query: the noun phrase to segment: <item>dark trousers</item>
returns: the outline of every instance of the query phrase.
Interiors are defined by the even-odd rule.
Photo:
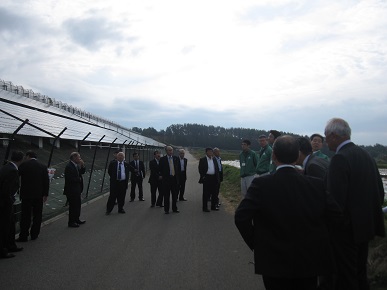
[[[368,242],[361,243],[357,244],[351,241],[351,235],[348,233],[346,234],[342,232],[332,240],[337,267],[337,274],[334,279],[335,285],[335,290],[345,290],[349,289],[354,290],[369,290],[369,286],[367,276]]]
[[[81,196],[80,194],[78,195],[67,195],[69,203],[69,217],[68,222],[69,224],[74,223],[78,223],[80,217],[81,207]]]
[[[181,201],[184,197],[185,189],[186,179],[180,179],[178,187],[179,198]]]
[[[106,211],[110,213],[113,209],[115,204],[116,199],[117,200],[118,210],[122,210],[125,203],[126,192],[127,188],[127,184],[126,180],[121,180],[123,181],[114,181],[114,186],[110,186],[110,192],[109,197],[107,202]]]
[[[217,194],[216,196],[217,187],[218,183],[215,175],[206,175],[204,180],[203,181],[203,193],[202,198],[203,210],[208,209],[208,201],[211,196],[211,208],[213,208],[217,206]]]
[[[264,285],[266,289],[267,290],[316,290],[317,288],[317,277],[293,278],[268,277],[264,275],[263,278]]]
[[[26,239],[30,234],[33,239],[38,237],[40,230],[42,221],[43,199],[41,198],[22,198],[21,211],[20,232],[19,237],[22,239]],[[32,227],[31,224],[31,215],[32,217]],[[31,232],[30,230],[31,225]]]
[[[136,176],[136,177],[131,179],[131,191],[130,196],[132,200],[135,199],[135,190],[137,184],[139,192],[138,194],[140,200],[141,199],[143,198],[143,189],[142,185],[143,179],[141,176]]]
[[[155,181],[151,182],[150,181],[151,199],[151,205],[154,205],[161,206],[163,202],[162,183],[163,182],[159,181],[153,182]],[[159,194],[158,193],[157,201],[156,198],[156,194],[157,190]]]
[[[177,181],[175,176],[170,176],[167,180],[163,180],[163,184],[164,202],[164,210],[165,212],[169,212],[170,206],[170,196],[172,196],[172,209],[173,211],[177,210],[177,202],[176,204],[177,198],[177,194],[178,186]]]

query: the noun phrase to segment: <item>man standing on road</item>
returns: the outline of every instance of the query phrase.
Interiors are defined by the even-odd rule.
[[[125,203],[126,192],[128,187],[129,175],[129,164],[125,162],[125,154],[122,152],[117,152],[116,159],[111,161],[108,168],[108,173],[110,177],[110,192],[106,207],[106,215],[109,215],[113,209],[116,201],[117,200],[118,209],[118,213],[124,214],[126,210],[122,209]]]
[[[270,130],[269,133],[268,138],[268,142],[271,148],[273,148],[274,143],[276,139],[280,136],[281,136],[281,133],[279,131],[275,130]],[[276,169],[276,166],[271,157],[270,162],[269,169],[269,173],[274,173]]]
[[[26,160],[19,166],[19,174],[21,179],[20,196],[22,203],[21,210],[20,233],[17,242],[27,242],[29,234],[31,237],[31,241],[37,239],[39,235],[41,226],[43,206],[47,199],[49,191],[49,179],[47,167],[37,160],[37,156],[35,152],[31,151],[26,151]],[[31,227],[31,212],[33,217]]]
[[[216,204],[218,208],[221,204],[219,199],[220,187],[221,183],[223,180],[223,169],[220,149],[216,147],[213,150],[214,157],[217,162],[219,171],[219,181],[216,192]]]
[[[333,257],[332,259],[327,223],[327,219],[337,223],[341,221],[342,214],[340,208],[326,192],[323,180],[299,174],[294,166],[298,158],[299,148],[297,138],[285,135],[277,139],[273,147],[272,157],[278,169],[272,174],[265,175],[254,179],[247,193],[246,197],[242,200],[235,213],[235,223],[247,245],[254,251],[255,273],[262,275],[266,289],[274,290],[293,289],[313,290],[317,289],[317,276],[331,273],[333,268]]]
[[[199,183],[203,184],[202,204],[202,208],[203,212],[210,212],[208,208],[208,200],[211,195],[211,210],[215,211],[219,210],[217,197],[216,194],[218,188],[219,180],[219,172],[218,165],[217,161],[213,157],[213,152],[212,148],[206,148],[206,156],[200,159],[199,162],[198,168],[200,176]]]
[[[327,179],[328,189],[343,211],[345,222],[343,228],[334,232],[332,237],[336,262],[338,269],[336,280],[336,289],[345,290],[369,289],[367,274],[368,243],[376,236],[385,236],[384,220],[382,209],[384,194],[383,184],[376,164],[372,157],[364,150],[350,141],[351,129],[345,120],[338,118],[333,118],[327,122],[325,129],[325,136],[329,149],[336,153],[331,159]]]
[[[272,148],[269,146],[266,135],[260,135],[258,141],[260,145],[261,148],[258,154],[258,163],[256,168],[256,172],[258,175],[262,175],[267,173],[269,172],[270,162],[271,160]]]
[[[149,179],[151,194],[151,207],[155,207],[155,205],[161,207],[163,206],[163,201],[162,182],[162,178],[159,164],[160,162],[160,153],[157,149],[155,152],[154,150],[154,159],[150,161],[149,160],[150,175]],[[156,201],[156,193],[158,190],[158,196]]]
[[[256,167],[258,163],[258,159],[256,153],[250,149],[251,142],[248,140],[243,140],[241,145],[242,147],[242,151],[239,156],[240,166],[241,186],[241,190],[242,196],[246,196],[247,190],[255,176],[256,172]]]
[[[313,153],[316,156],[327,160],[328,161],[329,161],[329,157],[321,152],[322,147],[324,142],[324,137],[319,134],[315,133],[316,134],[311,135],[310,139],[312,147]]]
[[[297,164],[303,167],[302,173],[309,176],[313,176],[321,179],[325,179],[327,171],[328,171],[329,163],[326,159],[320,158],[313,154],[312,153],[312,147],[311,143],[309,139],[304,137],[299,137],[298,140],[300,148],[300,153],[299,158]]]
[[[130,202],[134,201],[135,197],[135,190],[137,184],[139,192],[138,194],[139,200],[140,201],[144,201],[143,194],[143,178],[144,180],[146,174],[145,169],[144,162],[139,160],[139,154],[135,152],[134,154],[133,152],[133,160],[129,163],[130,167],[131,177],[131,189],[130,198],[131,196]]]
[[[188,200],[184,198],[186,179],[187,181],[187,172],[186,174],[187,166],[187,158],[183,157],[185,156],[185,150],[180,148],[179,153],[180,172],[179,183],[179,187],[178,185],[179,191],[179,201],[186,201]]]
[[[169,215],[170,203],[170,197],[172,197],[172,211],[175,213],[179,213],[177,206],[178,182],[179,184],[180,167],[179,158],[173,155],[173,148],[170,146],[166,146],[166,152],[167,154],[160,159],[160,170],[162,177],[162,185],[164,197],[164,213]]]
[[[65,166],[65,178],[64,193],[67,197],[69,204],[69,212],[68,227],[74,228],[78,228],[80,225],[85,223],[87,221],[80,220],[81,206],[81,194],[83,190],[83,179],[82,175],[86,172],[84,162],[78,152],[72,152],[70,155],[70,159],[69,163]]]
[[[15,226],[13,205],[15,201],[15,197],[19,188],[20,183],[19,182],[18,168],[23,161],[24,154],[18,150],[11,153],[11,160],[7,162],[4,166],[0,168],[0,258],[12,258],[16,256],[11,252],[17,252],[24,249],[21,247],[17,247],[15,240]]]

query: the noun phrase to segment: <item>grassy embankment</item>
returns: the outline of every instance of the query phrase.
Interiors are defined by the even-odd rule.
[[[378,238],[370,242],[369,249],[368,270],[369,268],[368,274],[372,290],[380,290],[387,289],[387,238]],[[233,213],[241,200],[240,187],[240,180],[239,169],[228,165],[224,165],[224,179],[221,185],[221,192],[223,204],[227,211]],[[235,160],[239,159],[238,155],[234,152],[221,151],[222,160]],[[204,148],[203,150],[190,150],[190,153],[197,158],[203,157]],[[385,225],[387,230],[387,215],[385,215]],[[378,164],[379,168],[387,168],[382,166]],[[385,201],[383,206],[387,206],[387,201]]]

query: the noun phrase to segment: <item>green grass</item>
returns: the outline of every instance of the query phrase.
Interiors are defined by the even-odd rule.
[[[221,184],[220,193],[226,200],[229,206],[230,210],[235,211],[240,202],[242,198],[240,187],[240,173],[239,169],[228,165],[223,165],[223,181]]]

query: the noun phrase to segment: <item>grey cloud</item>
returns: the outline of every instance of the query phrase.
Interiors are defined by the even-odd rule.
[[[63,26],[68,33],[75,42],[84,47],[90,50],[98,50],[102,46],[104,42],[109,41],[115,42],[125,39],[117,29],[118,23],[110,22],[105,19],[101,17],[91,17],[83,19],[74,19],[76,18],[69,19],[63,23]]]
[[[27,17],[23,17],[6,9],[2,8],[0,8],[0,32],[8,32],[15,36],[28,36],[33,30],[36,25],[32,18]]]

